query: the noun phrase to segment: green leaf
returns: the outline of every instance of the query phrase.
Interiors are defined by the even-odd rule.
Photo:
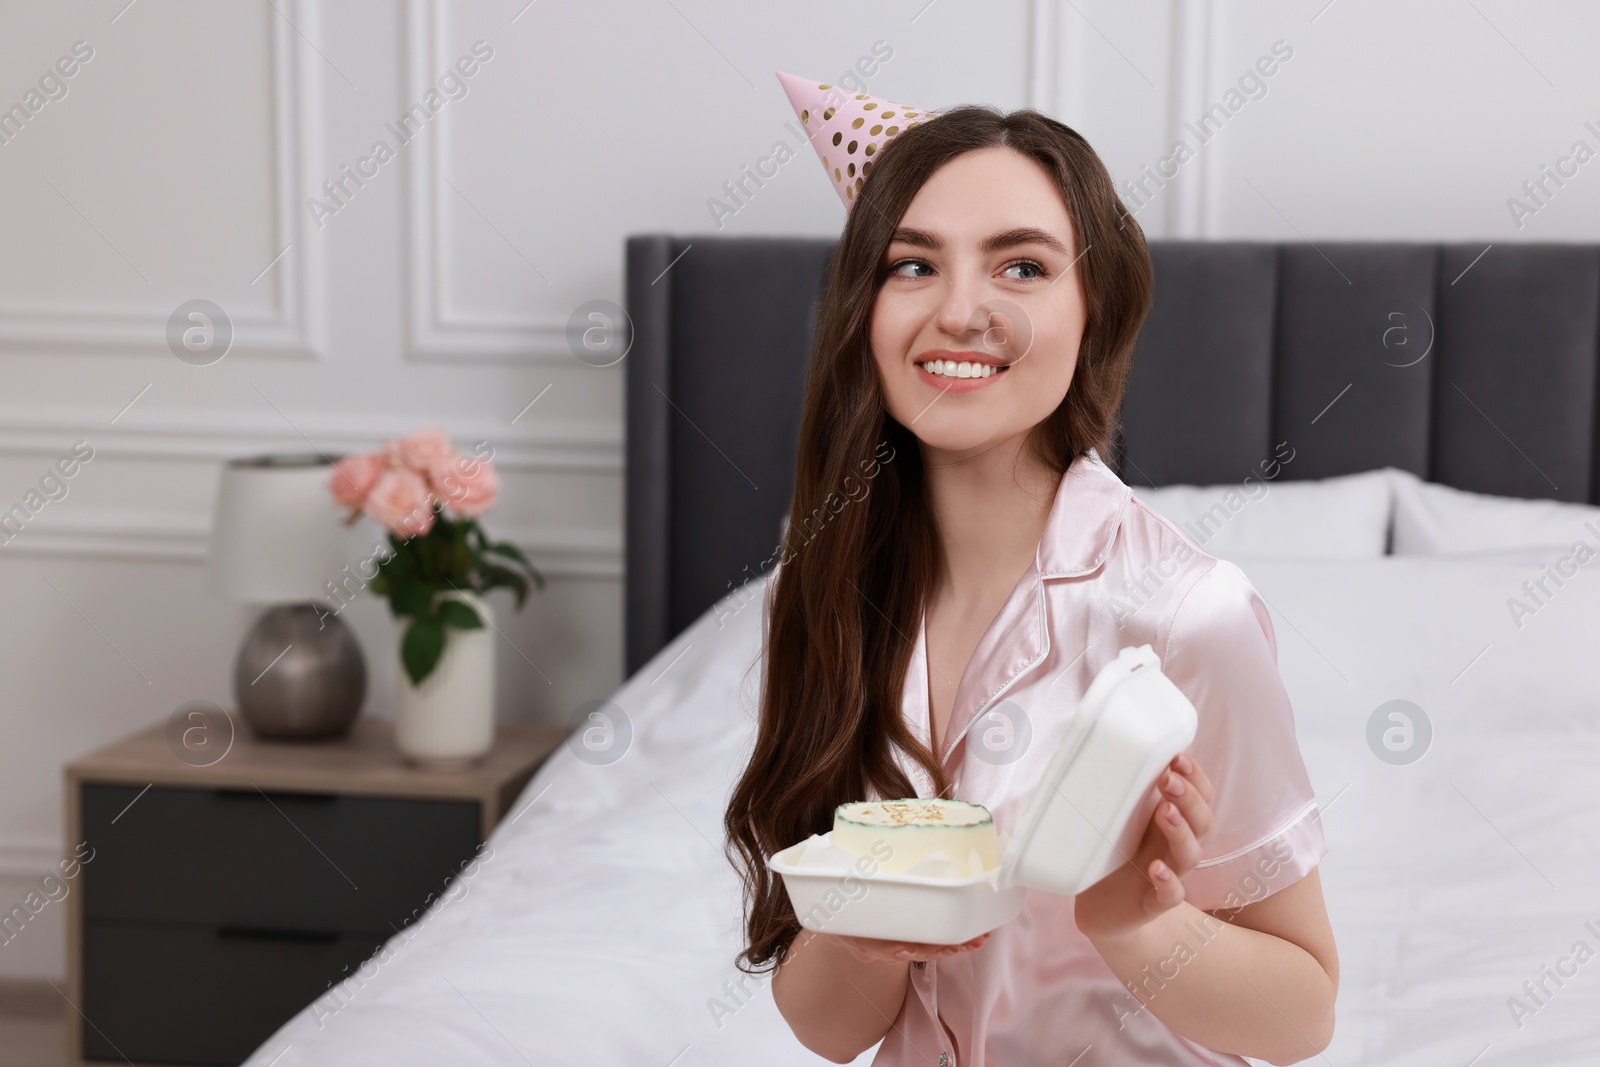
[[[508,542],[498,542],[489,546],[488,550],[499,555],[512,559],[521,565],[532,579],[538,588],[543,589],[546,581],[543,576],[533,565],[515,544]]]
[[[419,685],[435,667],[442,655],[445,639],[444,623],[439,616],[424,616],[411,622],[402,640],[401,655],[404,668],[413,685]]]
[[[482,562],[479,568],[479,582],[481,591],[502,587],[514,589],[516,597],[516,607],[520,610],[524,603],[527,593],[527,582],[521,575],[507,568],[492,563]]]
[[[467,630],[483,628],[484,622],[476,610],[470,605],[461,601],[447,600],[439,604],[438,615],[446,625],[459,629]]]
[[[386,559],[379,562],[379,573],[398,583],[403,583],[414,575],[414,549],[403,543],[396,545],[394,552]]]
[[[531,568],[531,565],[520,549],[514,543],[502,541],[489,545],[489,550],[497,554],[511,558],[521,564],[526,568]]]
[[[392,600],[393,611],[398,616],[426,616],[430,611],[433,602],[434,590],[422,582],[411,580],[395,582]]]

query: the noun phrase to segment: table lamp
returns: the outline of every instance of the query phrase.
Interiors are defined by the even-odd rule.
[[[351,540],[328,486],[332,462],[321,455],[270,455],[228,461],[223,470],[215,507],[206,578],[213,592],[236,602],[269,606],[246,636],[234,665],[234,693],[240,712],[257,737],[272,739],[335,738],[347,733],[360,712],[366,689],[366,666],[357,640],[330,605],[326,583],[355,555],[345,551]]]

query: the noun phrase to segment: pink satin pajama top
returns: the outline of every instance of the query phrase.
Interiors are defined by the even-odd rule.
[[[1203,860],[1184,881],[1187,901],[1204,910],[1240,907],[1296,881],[1316,867],[1326,849],[1318,810],[1297,743],[1289,697],[1277,669],[1274,630],[1264,603],[1239,567],[1205,554],[1180,530],[1132,498],[1131,489],[1092,450],[1076,458],[1061,479],[1036,557],[980,640],[959,682],[939,756],[956,798],[988,806],[1001,833],[1012,834],[1064,730],[1096,672],[1126,646],[1150,643],[1166,673],[1198,711],[1198,734],[1189,750],[1215,783],[1214,824],[1202,840]],[[911,985],[898,1017],[873,1060],[874,1067],[988,1067],[1246,1064],[1242,1058],[1205,1049],[1168,1029],[1123,986],[1074,924],[1072,898],[1028,888],[1020,917],[998,929],[981,948],[910,969]],[[930,727],[925,625],[919,629],[903,695],[903,715],[911,730],[927,744]],[[922,797],[935,792],[927,774],[902,752],[900,762]],[[1160,975],[1140,981],[1159,992]]]

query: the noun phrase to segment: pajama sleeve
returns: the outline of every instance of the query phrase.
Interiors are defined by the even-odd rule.
[[[1231,910],[1256,901],[1302,878],[1318,865],[1326,849],[1320,814],[1296,739],[1291,703],[1278,669],[1274,629],[1265,603],[1238,565],[1219,559],[1192,584],[1174,611],[1166,640],[1163,670],[1189,699],[1198,713],[1198,732],[1188,751],[1214,783],[1213,825],[1201,841],[1201,862],[1184,880],[1187,900],[1203,910]]]

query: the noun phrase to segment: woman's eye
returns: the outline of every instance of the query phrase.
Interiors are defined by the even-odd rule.
[[[1021,260],[1006,266],[1005,271],[1020,270],[1030,270],[1035,273],[1023,276],[1017,280],[1030,280],[1034,278],[1043,277],[1046,273],[1042,265],[1034,261],[1026,260]]]
[[[932,273],[932,266],[925,261],[913,259],[905,259],[894,264],[888,269],[888,274],[906,277],[927,277]],[[908,273],[906,268],[925,268],[929,274]]]

